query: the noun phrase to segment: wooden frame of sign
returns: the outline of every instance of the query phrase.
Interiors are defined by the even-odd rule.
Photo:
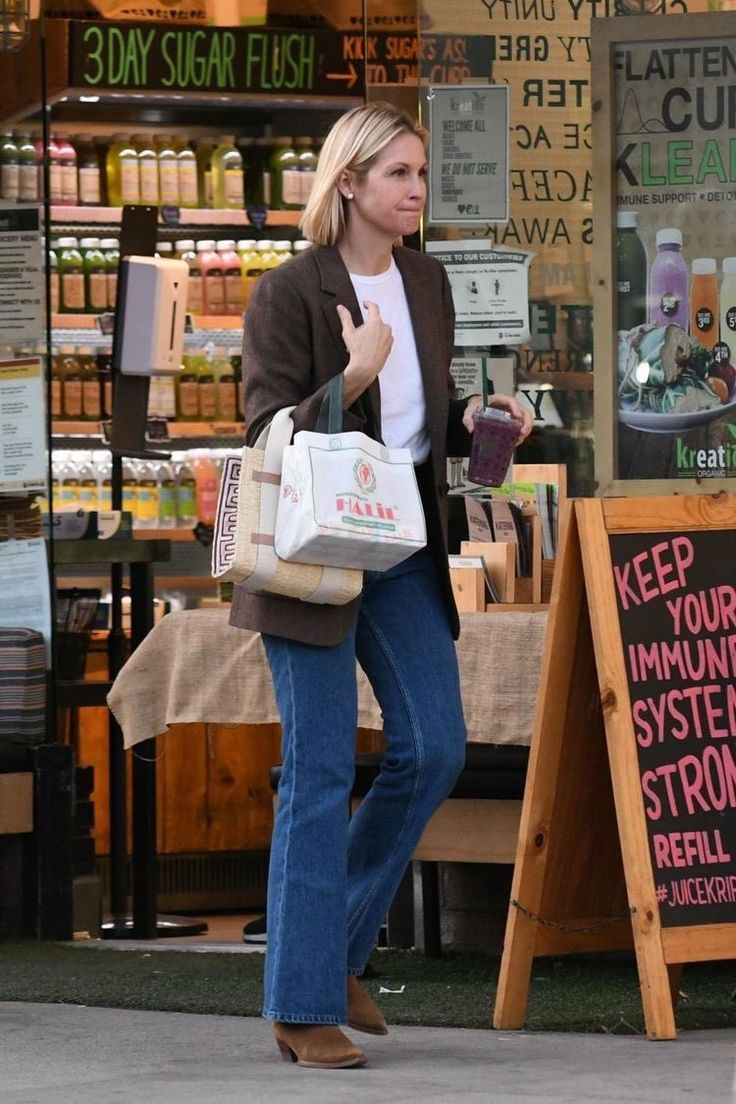
[[[494,1021],[499,1030],[523,1027],[533,957],[635,947],[646,1028],[650,1038],[669,1039],[676,1035],[675,1007],[683,963],[736,958],[736,684],[735,677],[736,587],[732,584],[736,554],[736,496],[721,495],[579,500],[568,504],[555,576]],[[698,654],[705,657],[706,673],[692,668]]]

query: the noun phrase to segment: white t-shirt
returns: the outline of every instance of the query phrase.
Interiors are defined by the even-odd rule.
[[[390,266],[386,271],[377,275],[369,276],[350,273],[350,277],[365,321],[367,311],[363,304],[366,299],[378,305],[382,320],[391,327],[394,340],[390,354],[378,377],[381,397],[381,428],[383,440],[387,446],[409,448],[415,464],[421,463],[429,457],[430,445],[426,422],[426,407],[421,370],[402,278],[393,257]]]

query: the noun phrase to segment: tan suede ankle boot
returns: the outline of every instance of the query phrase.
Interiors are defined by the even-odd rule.
[[[369,995],[364,991],[356,977],[348,974],[347,983],[348,1017],[348,1025],[355,1030],[374,1035],[384,1035],[388,1034],[388,1028],[384,1017]]]
[[[364,1052],[358,1047],[335,1025],[317,1025],[274,1022],[273,1029],[276,1041],[284,1061],[291,1060],[306,1068],[329,1069],[359,1067],[364,1065],[366,1060]]]

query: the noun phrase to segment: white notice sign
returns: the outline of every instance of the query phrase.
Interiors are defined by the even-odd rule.
[[[42,339],[44,331],[44,308],[45,292],[41,235],[40,208],[33,206],[0,206],[0,345],[16,346],[26,342],[36,342]]]
[[[21,493],[46,490],[46,446],[44,384],[42,360],[36,356],[28,358],[0,361],[0,493]]]
[[[498,247],[493,248],[488,240],[479,238],[461,241],[435,241],[426,243],[426,250],[438,258],[445,266],[451,285],[456,315],[455,346],[484,346],[517,344],[529,339],[528,265],[535,254]]]
[[[51,630],[51,613],[49,579],[45,543],[42,539],[0,541],[0,628],[27,628],[37,630],[43,634],[47,648],[47,661],[50,654]]]
[[[508,85],[464,84],[459,86],[433,85],[428,92],[430,138],[428,222],[436,224],[480,223],[507,221],[509,216],[508,157],[509,131]]]

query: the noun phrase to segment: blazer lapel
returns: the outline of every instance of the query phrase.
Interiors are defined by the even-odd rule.
[[[342,305],[349,308],[355,327],[363,325],[363,318],[352,283],[345,265],[336,247],[318,247],[314,246],[314,259],[319,271],[323,298],[322,308],[328,325],[340,353],[345,357],[345,345],[342,334],[342,327],[336,307]],[[364,413],[368,421],[373,423],[380,438],[381,416],[380,387],[377,377],[355,405],[362,405]]]

